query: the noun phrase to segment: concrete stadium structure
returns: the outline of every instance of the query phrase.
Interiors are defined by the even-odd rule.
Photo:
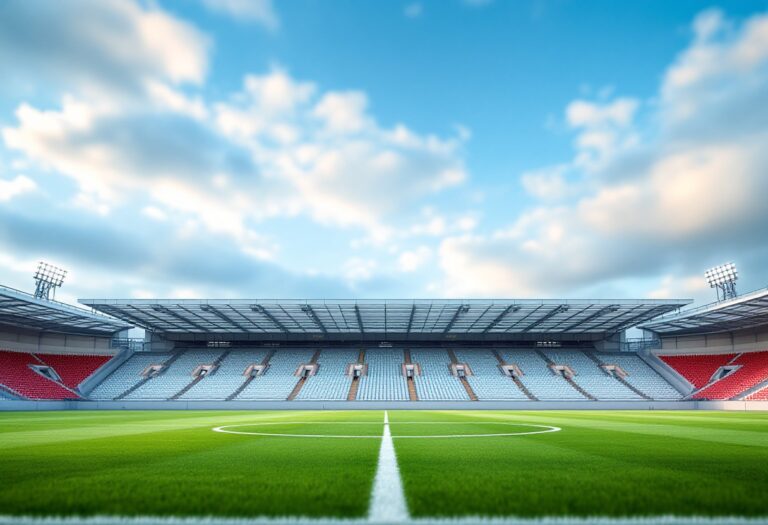
[[[80,300],[91,310],[38,299],[15,290],[1,289],[0,294],[0,409],[255,408],[628,408],[659,409],[688,408],[764,408],[768,391],[768,332],[766,290],[705,307],[685,310],[690,300],[306,300]],[[626,341],[625,330],[639,325],[649,335],[642,341]],[[125,331],[133,326],[145,329],[144,341],[127,340]]]

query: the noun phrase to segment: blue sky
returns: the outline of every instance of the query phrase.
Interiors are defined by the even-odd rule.
[[[743,291],[767,285],[768,247],[766,241],[768,173],[768,2],[668,2],[447,0],[398,2],[225,0],[32,2],[7,0],[0,4],[0,165],[0,283],[28,290],[37,260],[47,260],[71,271],[61,298],[94,297],[691,297],[701,301],[715,297],[702,278],[707,267],[733,260],[741,269]]]

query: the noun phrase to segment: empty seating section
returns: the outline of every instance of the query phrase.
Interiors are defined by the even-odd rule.
[[[404,361],[404,356],[402,350],[396,349],[371,349],[366,351],[365,360],[368,366],[367,374],[361,378],[357,398],[359,400],[409,400],[406,381],[402,374],[402,365]]]
[[[624,379],[635,388],[655,400],[678,400],[682,398],[682,394],[671,385],[661,376],[646,363],[643,359],[636,355],[608,354],[598,354],[599,359],[606,364],[618,365],[628,374]]]
[[[738,366],[737,370],[705,387],[694,395],[693,399],[705,399],[722,400],[734,398],[768,379],[768,351],[744,353],[728,364]]]
[[[508,364],[514,364],[518,366],[523,374],[519,379],[528,390],[539,400],[585,400],[584,396],[570,385],[564,378],[552,372],[549,368],[546,361],[536,352],[531,350],[504,350],[500,353]]]
[[[345,400],[348,395],[352,378],[345,374],[348,365],[357,361],[358,351],[354,350],[324,349],[321,353],[318,360],[319,367],[316,374],[308,379],[297,396],[296,400]]]
[[[80,397],[56,382],[41,375],[31,369],[29,365],[37,365],[44,366],[45,364],[33,354],[28,353],[0,350],[0,383],[23,396],[30,399],[50,399],[54,400],[75,399]]]
[[[141,399],[154,400],[164,400],[173,396],[190,383],[194,379],[192,375],[197,366],[211,364],[223,353],[222,349],[211,351],[184,351],[172,364],[124,398],[134,400]]]
[[[277,350],[270,359],[268,368],[264,374],[255,378],[235,399],[240,400],[285,400],[296,385],[299,378],[294,375],[300,365],[309,362],[315,350],[305,349],[296,350]]]
[[[212,374],[206,376],[179,398],[183,400],[224,400],[241,386],[247,378],[244,374],[248,367],[262,363],[269,352],[262,350],[234,350],[227,355]]]
[[[166,400],[191,387],[178,398],[182,400],[223,401],[238,393],[234,400],[286,400],[301,379],[296,374],[299,366],[311,362],[315,348],[282,348],[274,351],[259,348],[252,349],[198,349],[181,350],[176,353],[136,353],[105,378],[87,397],[94,400],[113,400],[124,395],[126,400]],[[683,396],[638,355],[630,353],[589,353],[576,349],[544,349],[540,353],[529,347],[500,349],[498,353],[507,364],[516,365],[522,371],[520,381],[539,401],[586,400],[586,396],[564,378],[551,370],[547,361],[570,367],[575,374],[572,379],[577,386],[598,400],[643,400],[634,389],[655,400],[680,400]],[[14,398],[14,393],[32,399],[76,399],[78,386],[109,360],[109,356],[33,354],[0,350],[0,385],[8,389],[0,389],[0,400]],[[699,399],[727,399],[744,397],[746,392],[768,383],[768,351],[741,354],[715,355],[667,356],[661,357],[693,383],[704,387],[693,396]],[[405,401],[409,400],[408,383],[401,371],[405,358],[402,348],[372,348],[365,351],[366,375],[361,377],[356,399],[360,401],[391,400]],[[357,362],[359,349],[351,346],[344,348],[326,348],[319,352],[317,373],[307,378],[295,399],[326,401],[347,400],[352,380],[346,373],[348,365]],[[485,348],[455,348],[457,361],[470,365],[471,373],[466,379],[479,400],[529,401],[527,395],[503,372],[493,351]],[[450,354],[444,348],[410,348],[411,362],[420,365],[421,375],[415,376],[414,383],[419,400],[469,400],[461,381],[452,375]],[[607,365],[617,365],[626,372],[625,383],[605,372],[592,357]],[[261,364],[271,354],[265,373],[250,380],[244,373],[250,366]],[[50,366],[61,379],[61,384],[32,370],[29,365]],[[219,366],[196,382],[193,373],[200,365],[213,365],[220,358]],[[715,372],[727,363],[737,370],[719,380],[708,382]],[[146,380],[142,373],[151,365],[165,365],[155,377]],[[749,400],[768,400],[768,386],[749,394]]]
[[[89,393],[88,397],[95,400],[113,400],[144,379],[142,373],[149,365],[161,364],[170,358],[172,354],[162,353],[136,353],[108,376]]]
[[[544,354],[557,365],[567,365],[574,373],[572,380],[584,390],[598,400],[639,400],[643,398],[606,372],[594,361],[589,358],[584,352],[576,350],[548,350]]]
[[[751,394],[745,398],[746,400],[761,401],[768,401],[768,384],[766,386],[759,390]]]
[[[411,351],[411,361],[420,365],[422,375],[415,377],[415,384],[419,400],[468,400],[469,396],[459,380],[451,374],[450,366],[451,361],[446,349],[420,349]]]
[[[63,384],[71,388],[75,389],[99,368],[111,359],[112,356],[98,355],[77,355],[55,354],[36,354],[44,363],[53,368],[61,379]]]
[[[499,367],[499,362],[490,350],[478,349],[470,349],[466,350],[455,350],[458,361],[468,363],[473,375],[466,378],[479,400],[528,400],[527,396],[520,390],[511,378],[505,375]]]
[[[716,354],[714,355],[660,355],[659,357],[667,364],[688,380],[696,389],[702,388],[709,383],[711,378],[719,368],[728,364],[737,354]]]

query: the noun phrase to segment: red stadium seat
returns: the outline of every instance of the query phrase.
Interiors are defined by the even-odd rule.
[[[738,370],[715,382],[700,391],[693,396],[694,399],[711,399],[722,400],[734,398],[743,392],[754,387],[768,379],[768,351],[743,353],[730,364],[741,366]]]
[[[61,379],[63,384],[70,388],[75,389],[86,379],[109,360],[112,356],[92,355],[73,355],[51,354],[37,354],[37,357],[55,370]]]
[[[53,400],[76,399],[80,396],[55,382],[33,371],[29,365],[46,365],[33,354],[0,350],[0,383],[27,398],[32,399],[44,399]]]
[[[663,361],[684,377],[697,389],[701,388],[708,384],[713,375],[720,367],[728,364],[737,354],[716,354],[714,355],[663,355],[659,356]]]

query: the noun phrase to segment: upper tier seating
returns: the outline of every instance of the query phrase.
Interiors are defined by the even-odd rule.
[[[110,360],[113,356],[97,355],[74,355],[52,354],[36,354],[43,362],[54,369],[61,379],[63,384],[70,388],[75,389],[98,369]]]
[[[452,375],[450,368],[451,360],[446,350],[442,349],[420,349],[411,351],[411,361],[420,365],[421,375],[415,377],[415,385],[419,400],[469,400],[468,394],[457,377]]]
[[[55,382],[39,374],[31,369],[29,365],[36,365],[45,366],[45,363],[33,354],[0,350],[0,383],[23,396],[30,399],[45,399],[54,400],[77,399],[79,396]]]
[[[572,379],[578,385],[598,400],[639,400],[643,398],[600,368],[598,364],[589,358],[584,352],[576,350],[549,350],[545,352],[546,356],[558,365],[567,365],[574,371],[575,375]]]
[[[529,400],[523,391],[519,389],[512,379],[504,374],[499,367],[499,363],[491,350],[477,349],[469,350],[455,350],[458,361],[468,364],[473,374],[466,378],[479,400]]]
[[[597,357],[606,364],[618,365],[628,374],[624,379],[635,388],[655,400],[679,400],[684,396],[671,385],[660,375],[638,356],[633,354],[626,355],[613,353],[614,354],[597,354]]]
[[[352,350],[326,349],[321,352],[318,361],[319,368],[314,376],[309,377],[296,398],[298,400],[346,400],[349,392],[352,377],[345,374],[348,365],[357,361],[358,351]]]
[[[403,351],[398,349],[377,349],[366,350],[365,361],[368,365],[367,374],[360,379],[360,386],[358,391],[357,400],[408,400],[409,396],[406,381],[402,374],[402,365],[404,361]]]
[[[513,364],[518,366],[523,374],[519,379],[528,390],[539,400],[583,400],[587,399],[562,377],[552,372],[547,363],[536,351],[526,350],[505,350],[501,352],[502,356],[507,364]]]
[[[170,358],[172,354],[162,353],[136,353],[123,363],[92,390],[88,397],[94,400],[113,400],[144,379],[141,374],[148,366],[161,364]]]
[[[244,383],[247,378],[244,374],[248,367],[262,363],[269,352],[262,350],[233,350],[224,358],[217,369],[211,374],[206,376],[179,398],[185,400],[223,400],[232,394]]]
[[[222,354],[223,350],[184,351],[172,364],[125,397],[128,400],[164,400],[172,397],[194,380],[193,373],[198,366],[213,364]]]
[[[743,353],[729,364],[739,366],[739,369],[720,379],[715,381],[698,392],[692,398],[697,399],[725,400],[737,397],[742,393],[754,387],[768,379],[768,351]]]
[[[235,399],[240,400],[285,400],[296,385],[299,379],[295,374],[300,365],[309,363],[315,351],[309,349],[287,350],[281,350],[276,351],[270,359],[268,368],[264,374],[255,378]]]
[[[711,378],[720,367],[728,364],[737,354],[716,354],[714,355],[660,355],[659,357],[667,364],[688,380],[697,389],[701,388],[708,384]]]

